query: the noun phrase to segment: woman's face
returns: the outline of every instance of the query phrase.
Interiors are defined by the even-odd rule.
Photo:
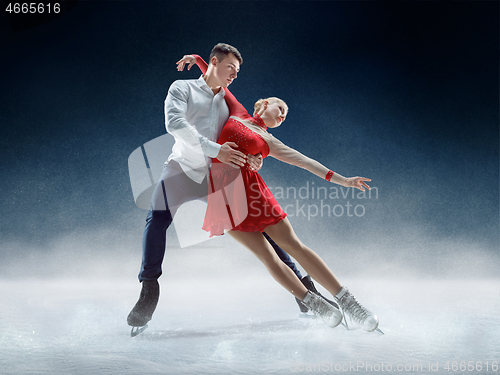
[[[286,119],[287,111],[285,107],[282,103],[278,102],[273,102],[268,104],[267,108],[264,112],[262,116],[261,116],[265,123],[268,128],[275,128],[281,125]]]

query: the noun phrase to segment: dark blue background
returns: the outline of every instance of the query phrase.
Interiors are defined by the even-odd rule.
[[[178,73],[174,63],[186,53],[197,53],[207,58],[213,45],[222,41],[236,46],[245,58],[238,78],[231,86],[231,90],[248,109],[260,97],[279,96],[291,107],[286,123],[272,133],[284,142],[344,175],[370,176],[379,192],[379,200],[368,203],[366,216],[358,221],[340,220],[333,224],[346,238],[376,234],[389,237],[413,227],[430,238],[467,239],[498,253],[499,205],[498,2],[202,2],[113,2],[80,2],[57,19],[17,32],[5,21],[2,36],[0,119],[2,130],[0,153],[0,235],[3,241],[46,244],[58,236],[102,228],[136,231],[139,245],[145,213],[134,205],[128,174],[127,158],[134,149],[165,132],[163,102],[170,84],[177,79],[198,78],[198,71]],[[304,171],[268,158],[261,174],[270,186],[303,186],[302,179],[322,183]],[[315,223],[304,223],[309,232]]]

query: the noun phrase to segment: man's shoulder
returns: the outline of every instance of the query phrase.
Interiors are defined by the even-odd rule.
[[[172,83],[170,87],[170,89],[182,89],[184,90],[189,88],[190,87],[198,87],[198,79],[188,79],[186,80],[177,80]]]

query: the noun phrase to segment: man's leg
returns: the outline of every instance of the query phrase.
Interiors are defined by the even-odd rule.
[[[161,267],[165,251],[166,241],[166,231],[173,220],[169,210],[166,210],[150,210],[147,215],[142,244],[143,250],[143,254],[141,268],[139,275],[139,280],[142,284],[142,287],[139,299],[127,318],[128,325],[135,327],[143,327],[150,320],[159,300],[159,285],[157,280],[160,276],[162,272]]]
[[[184,203],[191,200],[198,199],[200,194],[206,194],[207,190],[206,184],[198,184],[185,175],[178,163],[171,160],[164,169],[152,197],[151,208],[146,219],[146,224],[143,236],[143,254],[139,280],[142,284],[141,294],[138,301],[128,316],[127,321],[130,326],[137,327],[143,327],[151,319],[159,299],[159,285],[157,279],[162,275],[162,264],[166,247],[166,231],[171,224],[177,208]]]
[[[143,253],[141,268],[139,275],[139,281],[142,282],[146,280],[156,280],[160,277],[162,272],[161,267],[163,261],[166,245],[166,231],[170,225],[173,219],[169,209],[162,211],[150,210],[147,215],[145,228],[144,230],[142,243]]]
[[[161,276],[162,272],[161,268],[165,252],[166,244],[166,232],[171,223],[173,218],[168,206],[165,183],[170,176],[171,178],[170,168],[166,167],[163,171],[159,181],[152,196],[151,207],[146,218],[146,223],[143,235],[142,246],[143,253],[141,267],[139,274],[139,280],[142,284],[139,299],[127,317],[127,324],[133,327],[143,327],[150,321],[158,303],[160,291],[157,279]],[[171,180],[169,185],[173,185]],[[174,194],[170,194],[172,199]]]

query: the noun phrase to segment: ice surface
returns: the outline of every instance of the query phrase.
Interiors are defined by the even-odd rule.
[[[410,373],[452,373],[451,362],[472,361],[475,367],[480,360],[485,373],[487,360],[490,374],[494,360],[500,365],[500,282],[496,280],[377,280],[348,279],[343,281],[363,304],[378,314],[384,335],[339,327],[331,329],[318,320],[298,318],[299,311],[292,297],[262,271],[242,277],[186,278],[164,276],[160,278],[162,294],[158,308],[148,330],[132,339],[125,318],[138,297],[140,285],[134,279],[118,277],[107,281],[83,278],[2,281],[0,291],[2,306],[0,314],[0,374],[275,374],[298,373],[362,373],[377,372]],[[449,360],[450,371],[443,368]]]

